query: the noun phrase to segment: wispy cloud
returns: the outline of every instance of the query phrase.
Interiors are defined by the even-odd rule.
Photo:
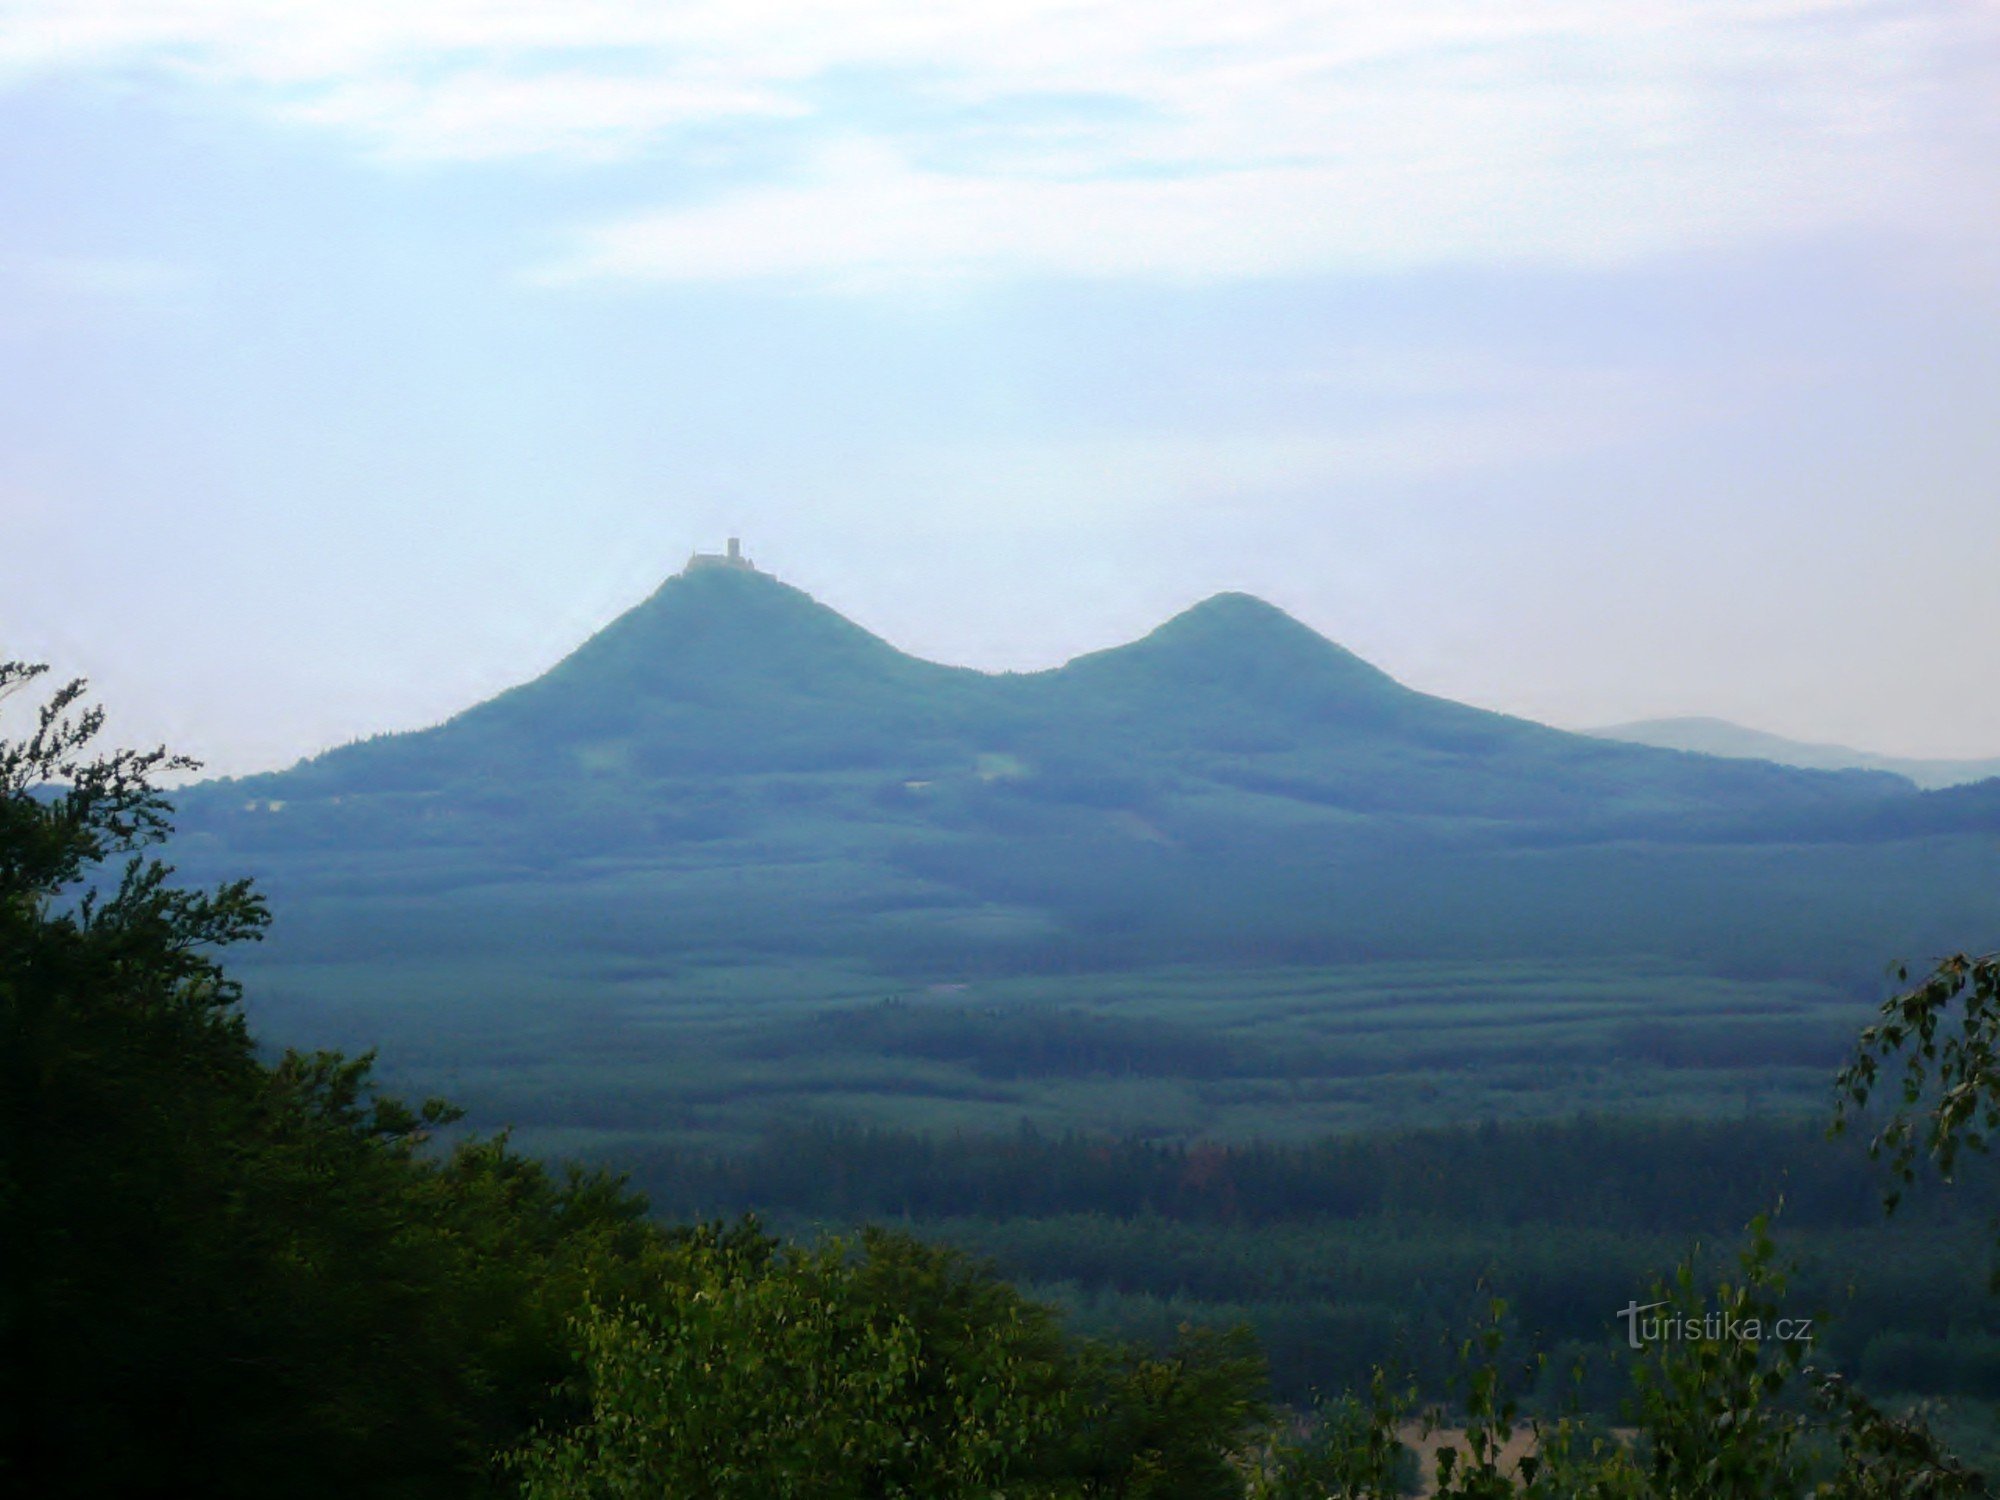
[[[597,160],[622,160],[675,128],[732,120],[776,121],[807,116],[807,105],[780,92],[726,80],[672,79],[568,67],[530,74],[498,69],[452,73],[429,81],[393,76],[334,82],[285,108],[289,119],[363,134],[385,156],[427,161],[498,160],[534,156]]]
[[[16,0],[0,4],[0,80],[108,70],[168,87],[226,91],[279,119],[346,135],[374,154],[408,161],[673,158],[697,131],[733,130],[743,161],[700,199],[646,207],[579,232],[549,277],[666,280],[772,277],[849,285],[1000,274],[1133,275],[1207,279],[1458,261],[1588,263],[1855,224],[1949,238],[1995,231],[1983,143],[2000,133],[2000,13],[1993,8],[1837,0],[1551,0],[1528,8],[1459,0],[1240,0],[1021,0],[1002,6],[917,0],[705,0],[670,6],[614,0]]]
[[[1598,265],[1870,220],[1886,187],[1882,175],[1772,148],[1754,162],[1694,157],[1660,162],[1645,175],[1528,152],[1492,159],[1469,149],[1450,163],[1364,153],[1260,166],[1211,162],[1198,169],[1052,174],[919,167],[881,142],[848,141],[821,150],[790,180],[737,186],[704,201],[646,210],[576,231],[569,249],[537,273],[548,284],[593,280],[686,281],[782,279],[863,292],[992,276],[1138,277],[1187,282],[1460,264]]]

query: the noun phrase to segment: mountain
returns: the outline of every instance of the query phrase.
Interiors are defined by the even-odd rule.
[[[434,729],[373,739],[336,750],[260,784],[297,794],[308,788],[362,791],[387,787],[441,791],[472,779],[724,775],[927,759],[985,682],[980,673],[917,660],[766,573],[716,568],[676,575],[540,677],[469,709]]]
[[[1461,1109],[1508,1112],[1560,1076],[1564,1109],[1672,1096],[1730,1110],[1781,1067],[1795,1098],[1817,1097],[1832,1048],[1852,1033],[1884,963],[2000,939],[2000,799],[1981,786],[1926,793],[1884,772],[1807,770],[1576,735],[1415,691],[1261,600],[1228,593],[1198,603],[1140,639],[1042,672],[989,674],[918,660],[768,574],[711,566],[676,576],[544,674],[428,729],[341,746],[283,772],[184,788],[173,857],[190,881],[254,875],[278,918],[248,977],[265,1032],[291,1042],[391,1049],[413,1087],[445,1089],[495,1117],[567,1132],[745,1131],[799,1116],[1165,1131],[1424,1118],[1440,1071],[1499,1066],[1512,1082],[1466,1084]],[[1036,1076],[1001,1077],[1000,1054],[1033,1060]]]
[[[1689,716],[1636,721],[1583,731],[1594,737],[1722,757],[1762,760],[1788,766],[1825,770],[1872,770],[1901,776],[1927,790],[1976,782],[2000,776],[2000,759],[1932,759],[1886,756],[1839,745],[1797,741],[1711,717]]]
[[[1991,819],[1968,804],[1931,805],[1902,778],[1871,771],[1815,771],[1611,743],[1415,692],[1264,601],[1226,593],[1196,604],[1141,639],[1042,672],[988,674],[915,659],[787,584],[749,569],[706,568],[675,576],[544,674],[427,730],[351,743],[280,773],[201,785],[182,793],[182,858],[219,871],[247,867],[296,900],[292,929],[326,946],[394,940],[410,951],[571,942],[561,912],[585,887],[626,943],[664,953],[690,930],[738,954],[804,946],[891,963],[957,962],[975,949],[1004,964],[1116,949],[1318,954],[1421,949],[1474,929],[1529,950],[1549,936],[1574,948],[1586,925],[1668,946],[1713,938],[1673,934],[1693,886],[1647,910],[1668,865],[1744,863],[1746,849],[1938,836]],[[337,901],[390,901],[350,935]],[[1638,846],[1714,852],[1633,862]],[[1768,880],[1751,905],[1787,898]]]
[[[545,674],[428,730],[349,745],[240,788],[295,809],[331,796],[347,804],[386,793],[446,799],[534,789],[556,800],[618,792],[634,815],[697,784],[741,786],[755,776],[813,777],[847,788],[856,775],[882,777],[873,790],[1005,784],[1020,796],[1103,806],[1162,801],[1231,789],[1354,814],[1474,817],[1524,824],[1640,818],[1713,819],[1874,801],[1909,790],[1888,776],[1812,774],[1617,746],[1415,692],[1270,605],[1242,594],[1221,594],[1189,608],[1140,640],[1034,674],[985,674],[914,659],[787,584],[756,571],[713,568],[675,576]]]

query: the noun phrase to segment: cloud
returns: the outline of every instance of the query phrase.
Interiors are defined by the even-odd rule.
[[[425,161],[507,160],[533,156],[604,160],[621,160],[672,128],[730,120],[780,121],[809,114],[804,103],[769,90],[730,82],[624,76],[571,68],[528,76],[499,72],[459,72],[425,84],[405,78],[374,78],[336,83],[287,109],[290,120],[368,134],[382,155]]]
[[[1743,164],[1691,160],[1660,164],[1645,177],[1609,172],[1602,182],[1531,152],[1461,155],[1450,168],[1365,154],[1295,164],[1213,167],[1162,174],[1055,176],[922,168],[874,142],[855,141],[824,149],[795,180],[735,188],[707,201],[639,212],[575,232],[570,250],[536,273],[548,285],[597,280],[688,282],[780,279],[866,292],[1001,276],[1140,277],[1176,282],[1406,269],[1439,264],[1614,265],[1651,254],[1726,245],[1749,229],[1767,235],[1867,221],[1870,178],[1850,178],[1813,159]]]
[[[776,277],[847,286],[1023,274],[1217,279],[1446,262],[1591,263],[1858,224],[1946,240],[1994,234],[1989,143],[2000,134],[2000,14],[1989,8],[1831,0],[1553,0],[1513,7],[1468,0],[1019,0],[1003,5],[916,0],[701,0],[675,5],[599,0],[0,0],[0,81],[112,71],[171,90],[221,91],[278,120],[348,136],[376,155],[403,160],[685,160],[698,133],[726,130],[742,155],[702,196],[636,210],[579,232],[546,279],[702,280]]]

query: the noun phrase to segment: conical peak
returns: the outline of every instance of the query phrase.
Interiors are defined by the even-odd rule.
[[[637,684],[734,671],[802,676],[848,669],[864,662],[905,659],[895,648],[799,589],[753,567],[724,564],[691,568],[666,579],[654,593],[583,645],[557,670],[613,671]]]

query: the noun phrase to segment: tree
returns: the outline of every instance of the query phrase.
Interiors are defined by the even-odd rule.
[[[681,1233],[653,1265],[638,1297],[595,1298],[576,1321],[587,1412],[581,1420],[548,1428],[512,1456],[528,1500],[640,1500],[665,1494],[699,1500],[759,1500],[770,1495],[842,1500],[879,1496],[1125,1497],[1129,1500],[1204,1500],[1243,1494],[1240,1455],[1262,1427],[1262,1365],[1240,1336],[1188,1335],[1180,1348],[1159,1355],[1065,1340],[1049,1314],[953,1251],[880,1230],[790,1249],[742,1226]]]
[[[1926,1160],[1949,1181],[1962,1151],[1984,1152],[2000,1122],[2000,953],[1974,957],[1961,952],[1944,959],[1926,978],[1882,1004],[1879,1020],[1860,1034],[1852,1060],[1837,1074],[1834,1133],[1841,1133],[1882,1092],[1892,1101],[1888,1117],[1870,1143],[1871,1155],[1887,1159],[1896,1180],[1885,1198],[1892,1212]],[[1898,977],[1907,984],[1909,971],[1899,968]]]
[[[74,682],[49,693],[23,738],[0,740],[0,1226],[0,1490],[43,1496],[469,1495],[487,1487],[490,1453],[561,1410],[551,1392],[571,1371],[565,1326],[592,1281],[615,1285],[649,1239],[641,1201],[608,1178],[573,1172],[560,1180],[490,1140],[439,1157],[424,1141],[455,1113],[435,1100],[415,1109],[373,1092],[369,1058],[289,1053],[272,1064],[258,1058],[219,953],[264,931],[268,914],[246,881],[206,891],[178,888],[156,849],[169,832],[169,807],[154,778],[193,765],[164,751],[92,753],[103,719]],[[3,664],[0,693],[17,703],[43,669]]]
[[[74,682],[49,694],[25,740],[0,742],[0,1205],[8,1257],[0,1319],[7,1350],[0,1387],[8,1461],[20,1476],[78,1464],[110,1477],[141,1432],[170,1445],[178,1441],[176,1418],[191,1396],[183,1375],[216,1327],[170,1289],[174,1274],[222,1275],[232,1247],[213,1240],[199,1223],[219,1207],[230,1148],[254,1100],[258,1072],[230,983],[213,957],[213,948],[257,936],[268,918],[245,882],[202,893],[171,887],[167,867],[142,852],[166,836],[168,807],[152,778],[193,764],[162,750],[89,754],[103,717]],[[0,696],[18,695],[46,669],[0,663]]]
[[[949,1253],[877,1232],[858,1249],[834,1239],[811,1249],[785,1248],[755,1235],[709,1232],[688,1235],[661,1257],[651,1293],[625,1302],[593,1301],[578,1319],[589,1399],[588,1420],[540,1436],[517,1456],[529,1500],[676,1496],[753,1500],[775,1495],[842,1497],[1018,1492],[1063,1426],[1060,1347],[1045,1314],[959,1264]]]

